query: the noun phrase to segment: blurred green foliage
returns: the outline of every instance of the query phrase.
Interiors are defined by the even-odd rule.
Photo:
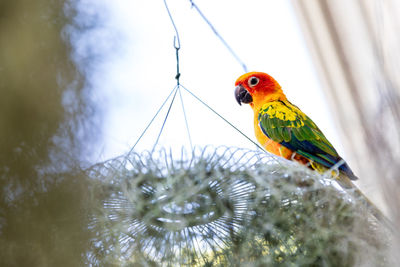
[[[75,133],[89,127],[92,114],[86,111],[91,110],[90,104],[84,96],[84,78],[71,58],[71,46],[68,39],[68,34],[64,30],[66,25],[72,23],[73,9],[66,18],[66,0],[57,1],[47,0],[17,0],[13,1],[0,1],[0,195],[0,266],[80,266],[84,261],[84,253],[89,245],[89,232],[87,228],[87,198],[85,192],[88,183],[83,177],[76,175],[74,169],[81,155],[87,152],[82,145],[82,138]],[[65,99],[66,92],[74,97],[68,101],[74,104],[73,108],[67,105]]]

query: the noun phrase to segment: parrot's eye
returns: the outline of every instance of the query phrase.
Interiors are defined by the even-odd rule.
[[[258,84],[259,83],[259,79],[256,77],[251,77],[248,81],[249,86],[252,87]]]

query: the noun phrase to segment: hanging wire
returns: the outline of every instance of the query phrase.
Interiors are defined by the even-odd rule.
[[[232,127],[237,131],[243,136],[255,145],[257,145],[255,146],[263,151],[265,151],[263,147],[262,147],[250,138],[235,126],[226,119],[211,107],[198,97],[188,89],[184,86],[181,84],[180,86],[184,89],[197,100],[205,106],[215,114]]]
[[[175,31],[174,42],[174,47],[176,51],[177,70],[177,74],[176,74],[175,78],[177,81],[177,86],[179,87],[180,70],[179,69],[179,51],[181,47],[179,35],[177,28],[170,11],[168,6],[166,2],[166,0],[164,0],[164,4],[172,24]]]
[[[174,47],[176,51],[177,75],[176,73],[175,79],[177,80],[177,91],[179,91],[179,94],[185,122],[185,124],[188,136],[189,142],[193,153],[193,146],[189,128],[186,112],[180,88],[180,81],[179,79],[181,74],[180,73],[179,55],[179,51],[181,47],[179,35],[179,33],[168,6],[166,2],[166,0],[164,0],[164,4],[166,8],[167,12],[172,24],[175,31],[174,42]],[[169,111],[168,112],[165,119],[166,120],[167,119]],[[158,137],[155,145],[157,144],[159,137]],[[161,132],[163,128],[162,128],[160,132],[161,135]],[[174,101],[172,101],[171,106],[173,102]],[[164,123],[165,125],[165,120]]]
[[[185,109],[184,104],[183,98],[182,95],[180,88],[180,85],[179,87],[179,94],[181,102],[181,104],[183,111],[184,118],[187,132],[192,152],[194,151],[194,149],[190,133],[188,122]]]
[[[158,115],[168,100],[171,96],[173,92],[178,88],[176,87],[173,88],[173,89],[167,97],[162,104],[148,124],[135,143],[130,150],[128,154],[130,154],[134,149],[146,132],[153,122],[154,120]]]
[[[165,126],[166,122],[168,118],[173,104],[176,97],[176,96],[178,89],[179,91],[178,86],[177,86],[174,88],[175,92],[169,107],[167,113],[165,117],[161,128],[155,143],[153,147],[152,152],[154,151],[161,135]]]
[[[247,66],[245,64],[234,51],[229,45],[217,31],[215,27],[212,24],[205,16],[199,8],[193,1],[194,0],[189,0],[191,4],[191,7],[196,9],[196,10],[202,18],[208,25],[214,33],[220,40],[223,44],[228,50],[231,54],[238,62],[246,73],[248,72]]]
[[[175,32],[174,41],[174,47],[176,51],[177,71],[175,78],[177,80],[177,84],[170,93],[156,113],[144,130],[128,153],[131,153],[144,135],[154,120],[158,115],[172,94],[174,94],[165,117],[161,128],[154,145],[152,151],[154,151],[158,143],[170,113],[171,109],[176,97],[177,92],[179,92],[186,128],[192,152],[194,151],[194,149],[191,137],[186,113],[183,100],[182,94],[180,89],[181,87],[190,94],[197,100],[204,105],[233,128],[257,147],[263,151],[265,151],[260,145],[255,142],[231,123],[197,96],[188,89],[182,85],[181,85],[179,80],[180,76],[179,61],[179,52],[181,45],[178,31],[168,6],[166,0],[164,0],[164,4],[172,24]],[[204,15],[197,6],[192,0],[190,0],[192,5],[211,28],[215,34],[221,41],[234,57],[242,66],[245,72],[247,72],[247,67],[228,44],[221,36],[216,30],[214,26],[210,22]]]
[[[179,37],[174,37],[174,46],[176,50],[176,54],[177,68],[177,73],[175,77],[176,81],[177,79],[177,85],[179,90],[180,81],[179,80],[181,73],[180,75],[179,64],[179,52],[180,46]],[[178,39],[178,46],[176,45],[175,40]]]
[[[166,8],[168,14],[174,28],[175,32],[174,44],[175,48],[180,49],[180,40],[178,31],[171,14],[168,6],[166,2],[166,0],[164,0],[164,4]]]

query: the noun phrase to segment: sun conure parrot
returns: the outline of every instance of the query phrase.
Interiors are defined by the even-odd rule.
[[[236,81],[235,97],[239,104],[250,104],[254,112],[254,125],[256,138],[267,151],[290,160],[295,160],[310,166],[321,173],[335,166],[342,173],[352,180],[358,179],[344,160],[340,157],[335,149],[314,122],[297,107],[288,101],[278,82],[268,74],[260,72],[249,72],[239,77]],[[351,187],[349,183],[351,181],[347,181],[347,187]]]
[[[308,165],[319,172],[324,172],[335,166],[340,172],[336,177],[339,184],[345,188],[350,189],[364,201],[373,215],[391,229],[395,229],[393,225],[371,201],[361,192],[357,188],[350,180],[356,180],[357,178],[347,164],[338,154],[334,148],[314,122],[297,107],[288,101],[278,82],[268,74],[260,72],[249,72],[239,77],[236,81],[235,96],[238,103],[250,104],[254,112],[254,122],[255,132],[257,139],[266,150],[274,154],[290,160],[294,160]]]

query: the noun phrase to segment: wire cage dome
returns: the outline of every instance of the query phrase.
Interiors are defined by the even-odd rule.
[[[196,148],[192,153],[182,153],[178,160],[173,157],[171,152],[162,149],[154,152],[132,153],[92,167],[87,173],[94,183],[90,193],[100,201],[91,218],[90,228],[96,233],[88,259],[91,265],[144,266],[262,266],[282,265],[287,266],[351,266],[367,263],[376,266],[384,264],[386,232],[352,191],[339,189],[331,179],[322,176],[294,162],[279,159],[266,153],[244,149],[221,147],[207,147],[203,149]]]

